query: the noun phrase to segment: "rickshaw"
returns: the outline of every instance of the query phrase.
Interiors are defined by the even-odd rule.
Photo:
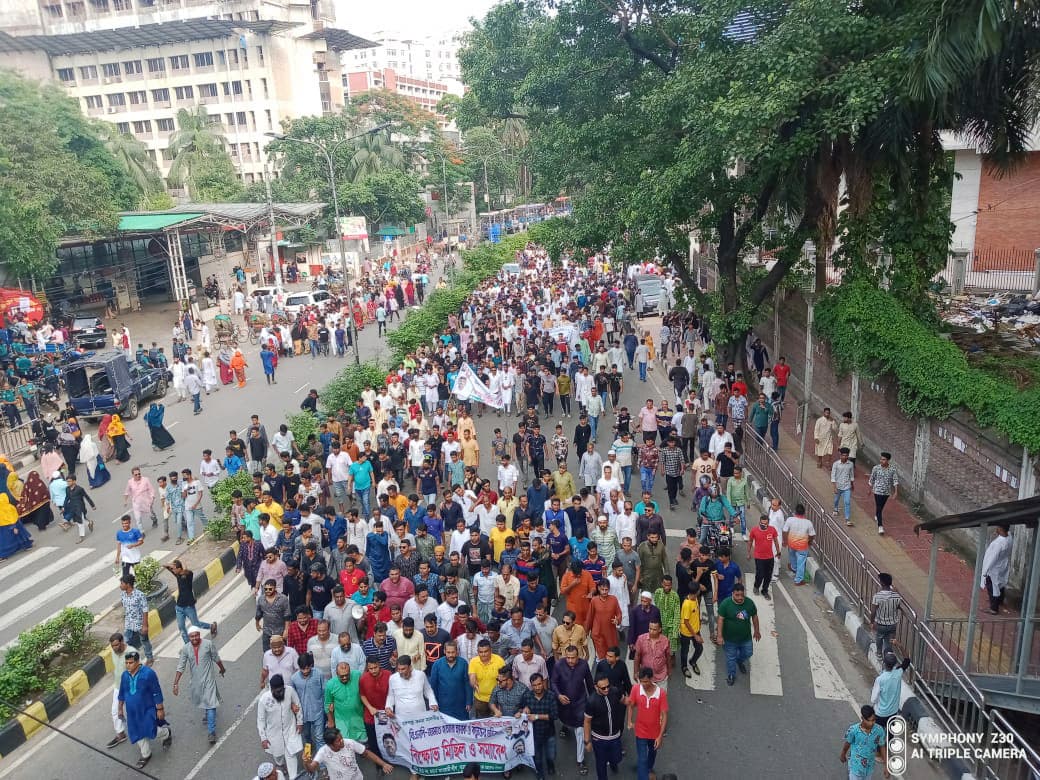
[[[218,345],[225,347],[237,347],[239,342],[239,335],[237,327],[233,323],[230,316],[226,314],[217,314],[214,319],[214,328],[216,335]]]

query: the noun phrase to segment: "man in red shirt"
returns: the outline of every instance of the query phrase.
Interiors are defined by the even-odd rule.
[[[365,572],[356,567],[354,560],[349,556],[344,559],[344,568],[339,572],[338,577],[340,583],[344,589],[344,594],[348,597],[353,596],[357,591],[361,581],[367,579]]]
[[[366,662],[366,672],[360,676],[358,687],[359,694],[363,705],[363,718],[368,739],[367,747],[378,755],[379,752],[375,729],[375,715],[385,709],[391,672],[381,667],[378,661],[370,658]]]
[[[626,721],[628,729],[635,731],[637,754],[637,777],[641,780],[649,777],[653,771],[657,754],[662,742],[668,719],[668,704],[666,691],[654,682],[654,672],[650,667],[644,667],[639,670],[639,683],[633,687],[629,699]]]
[[[777,390],[780,394],[780,399],[784,401],[786,394],[786,390],[791,372],[791,368],[786,363],[786,357],[780,356],[777,363],[773,369],[773,375],[776,380]]]
[[[289,624],[286,633],[286,644],[300,654],[307,652],[307,644],[309,639],[317,634],[317,621],[313,620],[311,608],[305,606],[299,606],[296,611],[296,621]]]
[[[755,567],[754,593],[762,595],[766,600],[770,599],[768,588],[771,581],[775,560],[780,554],[780,547],[777,530],[769,522],[768,515],[760,515],[759,524],[749,533],[748,554],[754,559]]]
[[[668,679],[672,670],[673,658],[671,652],[671,646],[669,638],[663,634],[661,620],[651,618],[648,633],[640,635],[635,642],[634,667],[641,669],[650,669],[653,682],[664,691],[668,686]]]

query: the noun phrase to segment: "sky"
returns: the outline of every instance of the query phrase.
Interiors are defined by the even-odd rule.
[[[367,0],[335,0],[336,24],[355,34],[365,36],[381,30],[396,32],[415,37],[467,28],[470,17],[482,18],[497,0],[378,0],[374,3]]]

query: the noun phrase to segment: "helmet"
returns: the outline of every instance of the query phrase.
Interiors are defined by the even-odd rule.
[[[719,495],[719,489],[717,485],[712,485],[710,489],[710,495],[713,497],[718,497]]]
[[[702,488],[708,488],[711,484],[711,480],[710,476],[706,475],[701,475],[699,479],[699,483]]]

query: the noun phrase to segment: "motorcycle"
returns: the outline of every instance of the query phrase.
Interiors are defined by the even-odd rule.
[[[37,393],[37,402],[41,408],[48,408],[57,413],[61,411],[60,398],[56,390],[50,385],[45,385],[38,388]]]
[[[701,515],[701,520],[702,524],[707,524],[707,531],[706,538],[708,547],[712,556],[717,558],[718,550],[723,549],[732,549],[733,537],[731,526],[725,521],[713,522]]]

